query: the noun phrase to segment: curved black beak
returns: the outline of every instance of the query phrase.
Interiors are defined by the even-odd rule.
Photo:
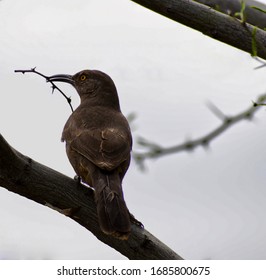
[[[72,75],[62,74],[58,74],[56,75],[52,75],[54,76],[47,77],[47,82],[63,82],[68,83],[72,85],[74,85],[73,75],[72,77]]]

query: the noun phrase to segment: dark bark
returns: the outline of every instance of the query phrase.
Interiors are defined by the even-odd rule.
[[[41,204],[49,207],[71,218],[90,231],[101,241],[112,247],[130,259],[183,259],[146,230],[137,226],[132,224],[132,231],[128,240],[124,241],[105,235],[99,228],[94,198],[94,194],[92,190],[81,185],[76,181],[23,155],[11,147],[0,134],[0,185],[10,191],[18,194]]]
[[[254,26],[244,22],[244,23],[232,16],[223,13],[195,1],[189,0],[131,0],[151,10],[187,26],[197,30],[215,39],[262,58],[266,59],[266,32],[259,28],[254,32]]]

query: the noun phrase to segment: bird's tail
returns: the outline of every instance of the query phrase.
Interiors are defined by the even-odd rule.
[[[124,199],[122,190],[121,181],[118,171],[108,172],[104,172],[100,171],[96,179],[95,177],[93,186],[95,190],[95,199],[96,203],[99,222],[101,228],[104,233],[109,234],[121,239],[127,239],[130,233],[131,228],[130,217],[129,212]]]

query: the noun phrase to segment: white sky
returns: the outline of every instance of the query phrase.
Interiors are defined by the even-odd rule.
[[[86,68],[103,70],[112,77],[118,89],[122,109],[125,115],[133,112],[138,115],[134,123],[133,137],[142,136],[165,146],[177,144],[187,139],[201,136],[215,128],[220,122],[206,106],[206,101],[211,101],[226,114],[233,115],[247,108],[258,95],[266,92],[265,68],[254,71],[258,64],[250,55],[211,39],[195,31],[145,9],[130,1],[114,0],[103,1],[89,0],[38,0],[4,0],[0,2],[1,56],[1,100],[0,121],[1,133],[17,150],[73,178],[74,174],[65,154],[64,146],[60,141],[62,128],[70,113],[70,109],[59,93],[51,94],[51,89],[42,78],[32,74],[24,75],[14,73],[14,69],[27,69],[35,66],[46,75],[62,73],[72,74]],[[240,123],[215,140],[208,151],[197,149],[192,153],[182,153],[147,162],[148,172],[141,173],[133,161],[123,184],[126,200],[131,212],[142,221],[147,229],[183,257],[189,259],[265,259],[266,233],[265,211],[266,205],[265,138],[266,112],[263,107],[256,117],[256,121]],[[0,188],[0,258],[43,259],[124,259],[121,254],[101,243],[91,234],[75,222],[51,210]],[[67,85],[59,85],[67,94],[72,96],[74,107],[79,101],[73,88]]]

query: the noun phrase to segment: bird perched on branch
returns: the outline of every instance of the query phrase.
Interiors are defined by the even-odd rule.
[[[61,140],[66,142],[66,151],[70,162],[78,176],[95,190],[95,198],[100,228],[105,233],[121,239],[127,239],[131,229],[131,216],[126,205],[123,195],[122,186],[122,181],[130,163],[130,154],[132,146],[132,137],[128,122],[121,112],[119,102],[117,91],[113,80],[106,74],[100,71],[94,70],[85,70],[73,75],[56,75],[48,77],[46,81],[59,82],[65,82],[73,85],[80,97],[81,103],[68,119],[64,127]]]

